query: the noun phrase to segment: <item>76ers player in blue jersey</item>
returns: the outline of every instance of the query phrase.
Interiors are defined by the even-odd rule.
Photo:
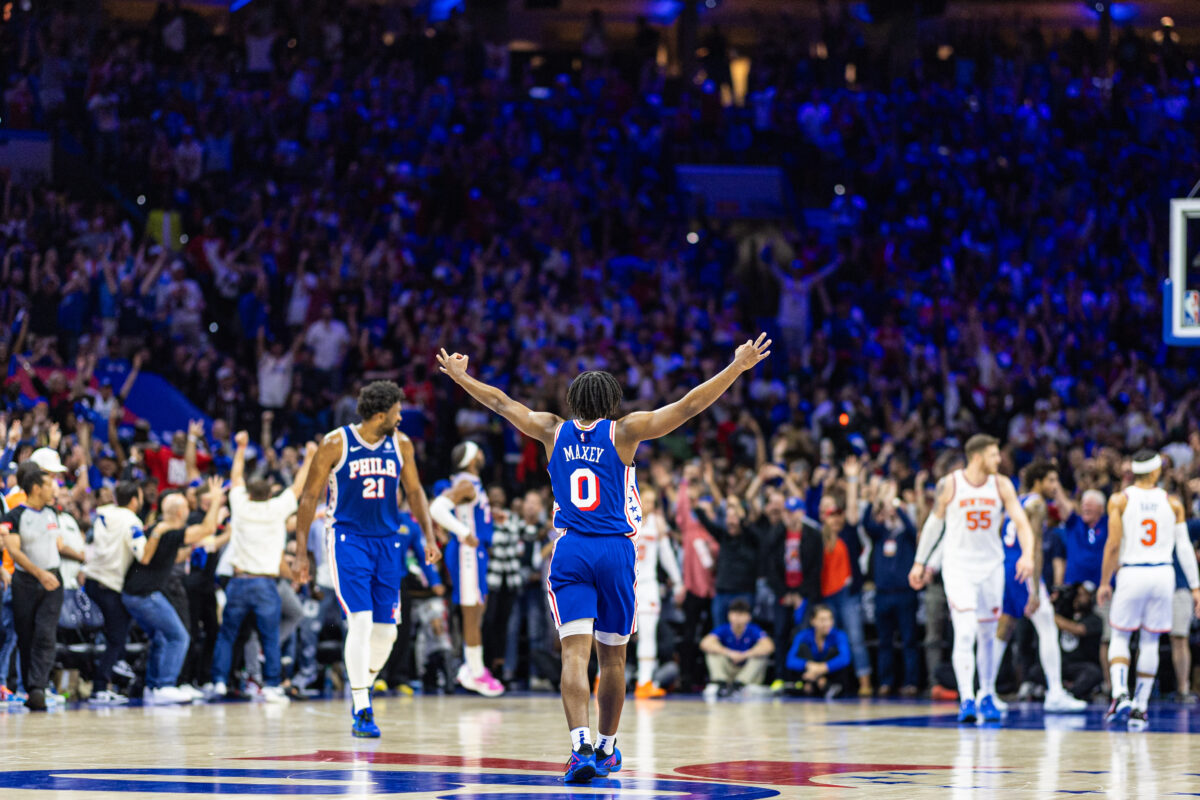
[[[326,524],[327,555],[332,567],[335,591],[348,622],[344,659],[353,699],[354,736],[378,738],[380,731],[374,720],[369,691],[377,674],[385,665],[396,639],[400,610],[400,591],[407,541],[399,533],[405,519],[400,509],[405,494],[412,513],[425,535],[426,560],[431,563],[440,557],[429,515],[428,505],[415,463],[412,441],[396,430],[400,420],[401,389],[393,382],[376,381],[362,388],[356,405],[361,424],[344,426],[326,435],[308,475],[297,513],[297,552],[306,552],[307,536],[318,504],[328,492]],[[296,579],[305,584],[309,579],[307,560],[300,559]]]
[[[738,347],[732,364],[676,402],[652,412],[634,412],[618,419],[623,395],[619,382],[608,372],[585,371],[571,382],[566,399],[570,420],[546,412],[534,412],[497,389],[467,375],[468,357],[440,350],[439,368],[482,404],[505,418],[524,434],[542,443],[548,453],[551,482],[555,497],[554,524],[562,532],[551,557],[548,582],[549,597],[562,644],[562,693],[572,747],[564,779],[575,784],[620,770],[621,758],[614,742],[625,696],[625,648],[636,627],[636,539],[642,515],[633,459],[641,442],[668,434],[715,402],[739,376],[769,356],[770,340],[763,335]],[[600,663],[598,736],[593,747],[589,729],[587,669],[594,635]]]
[[[1013,521],[1007,520],[1002,530],[1005,553],[1005,585],[1001,616],[997,629],[997,637],[1001,644],[1001,659],[1003,649],[1011,639],[1018,620],[1023,616],[1030,618],[1038,637],[1039,657],[1047,684],[1043,710],[1049,713],[1074,713],[1086,711],[1087,703],[1068,694],[1062,685],[1061,654],[1053,607],[1042,574],[1044,532],[1049,514],[1048,501],[1062,494],[1056,466],[1051,462],[1041,460],[1030,463],[1024,470],[1021,477],[1027,493],[1018,497],[1030,522],[1033,535],[1034,573],[1026,582],[1015,578],[1015,565],[1021,554]]]

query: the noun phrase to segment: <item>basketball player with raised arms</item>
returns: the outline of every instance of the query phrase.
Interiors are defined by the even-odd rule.
[[[1000,531],[1005,513],[1013,522],[1020,551],[1013,574],[1018,581],[1028,581],[1034,572],[1031,526],[1010,479],[998,474],[1001,458],[997,438],[978,433],[965,443],[966,467],[943,477],[937,485],[935,507],[923,526],[909,580],[914,589],[922,589],[932,576],[931,560],[939,545],[943,553],[943,581],[954,629],[952,660],[960,697],[959,722],[972,724],[981,716],[984,722],[998,722],[1003,718],[995,700],[995,682],[1002,650],[995,638],[1005,587],[1005,553]],[[973,693],[978,647],[979,692],[977,698]]]
[[[1149,449],[1135,453],[1132,464],[1134,483],[1108,500],[1109,529],[1102,566],[1102,582],[1096,598],[1101,606],[1111,598],[1110,621],[1112,633],[1109,651],[1112,702],[1104,720],[1108,723],[1127,721],[1131,730],[1146,728],[1148,699],[1159,667],[1159,636],[1171,631],[1173,598],[1175,587],[1173,556],[1177,556],[1192,595],[1196,613],[1200,615],[1200,579],[1195,552],[1189,540],[1182,503],[1157,486],[1163,467],[1162,457]],[[1141,629],[1135,693],[1131,701],[1128,692],[1131,634]],[[1116,574],[1115,592],[1111,585]]]
[[[770,341],[764,334],[739,346],[730,365],[674,403],[652,412],[634,412],[619,418],[623,392],[617,379],[605,371],[587,371],[574,378],[567,392],[568,421],[550,413],[532,411],[500,390],[467,375],[468,357],[440,350],[439,368],[478,401],[545,446],[555,503],[553,523],[561,532],[550,559],[547,590],[562,646],[562,694],[572,748],[564,777],[568,783],[583,783],[621,769],[621,753],[614,745],[625,696],[625,648],[636,627],[636,539],[643,516],[633,459],[641,442],[665,436],[709,407],[745,372],[769,356]],[[593,745],[589,723],[589,691],[587,671],[594,636],[600,662],[598,735]]]
[[[411,439],[396,430],[401,418],[401,388],[389,381],[375,381],[363,387],[356,402],[361,423],[342,427],[327,434],[314,459],[298,506],[296,531],[297,553],[306,553],[308,533],[318,505],[329,494],[325,536],[336,596],[348,621],[343,658],[352,693],[353,736],[373,738],[381,736],[371,706],[370,689],[393,649],[400,617],[400,585],[405,573],[406,542],[399,532],[404,520],[400,508],[405,498],[425,537],[426,561],[431,564],[441,557],[417,468]],[[295,578],[300,584],[309,581],[308,559],[299,559]]]

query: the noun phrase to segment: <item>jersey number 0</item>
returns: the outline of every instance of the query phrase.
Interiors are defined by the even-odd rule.
[[[583,511],[593,511],[600,505],[599,480],[595,473],[587,468],[581,468],[574,471],[570,477],[570,498],[573,505]]]

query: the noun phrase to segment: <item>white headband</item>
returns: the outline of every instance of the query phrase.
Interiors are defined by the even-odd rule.
[[[1132,462],[1132,472],[1136,475],[1144,475],[1149,474],[1161,468],[1163,464],[1161,456],[1156,454],[1151,458],[1144,461],[1136,461]]]
[[[480,451],[479,447],[475,442],[468,440],[465,444],[464,454],[457,465],[459,469],[465,468],[472,463]]]

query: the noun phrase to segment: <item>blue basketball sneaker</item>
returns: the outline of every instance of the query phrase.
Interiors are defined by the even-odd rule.
[[[993,696],[989,694],[983,697],[979,702],[979,710],[983,720],[986,723],[998,723],[1002,721],[1002,713],[996,704]]]
[[[382,735],[380,729],[374,721],[372,707],[367,707],[354,714],[354,722],[352,728],[352,732],[355,737],[362,738],[378,738]]]
[[[614,747],[613,753],[609,754],[602,750],[597,750],[595,754],[596,768],[596,776],[603,777],[620,771],[622,766],[622,758],[620,750]]]
[[[977,716],[975,702],[973,698],[965,698],[961,701],[960,710],[957,718],[959,723],[968,723],[972,724],[976,722]]]
[[[1108,710],[1105,715],[1104,720],[1105,724],[1123,723],[1129,720],[1133,709],[1131,700],[1127,694],[1123,694],[1113,699]]]
[[[577,750],[573,750],[566,766],[566,771],[564,775],[564,783],[589,783],[597,774],[596,756],[591,744],[584,744]]]

